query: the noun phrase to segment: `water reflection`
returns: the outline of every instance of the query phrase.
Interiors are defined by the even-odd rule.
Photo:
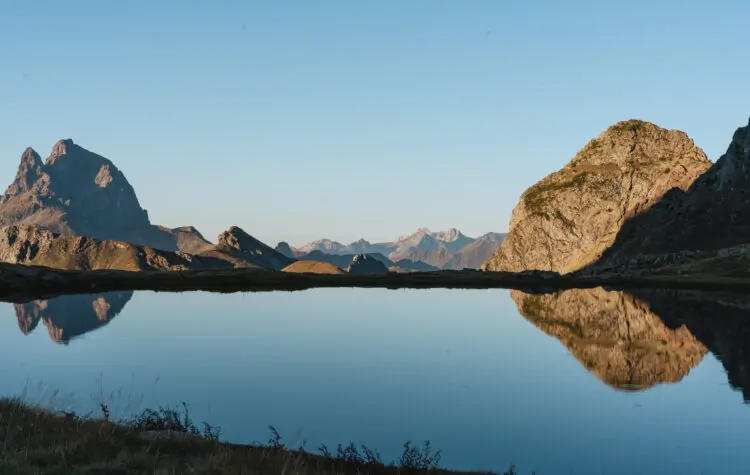
[[[38,325],[40,321],[47,327],[51,339],[57,343],[68,344],[70,340],[101,327],[107,324],[121,312],[133,295],[133,292],[110,292],[106,293],[81,295],[68,295],[46,300],[37,300],[29,302],[13,304],[18,322],[19,329],[25,334],[31,333]]]
[[[741,391],[746,402],[750,400],[750,329],[750,300],[738,295],[681,291],[641,290],[630,293],[597,288],[569,290],[553,294],[529,294],[512,290],[511,295],[521,314],[539,329],[561,341],[578,361],[604,383],[621,390],[644,390],[657,384],[680,382],[709,350],[722,362],[731,386]]]

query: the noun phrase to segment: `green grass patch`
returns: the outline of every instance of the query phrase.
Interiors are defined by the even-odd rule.
[[[584,171],[575,175],[571,180],[558,183],[543,183],[530,188],[523,196],[525,206],[532,214],[536,212],[541,212],[546,202],[546,196],[548,193],[566,189],[581,188],[585,183],[589,172]]]

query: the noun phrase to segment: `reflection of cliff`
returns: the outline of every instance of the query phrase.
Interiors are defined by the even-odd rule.
[[[679,382],[699,362],[707,351],[706,346],[684,326],[676,325],[672,327],[666,325],[658,315],[650,310],[648,305],[623,292],[611,292],[599,288],[570,290],[553,294],[528,294],[512,290],[511,295],[523,316],[544,332],[560,340],[579,361],[602,381],[615,388],[628,390],[648,388],[660,383]]]
[[[676,291],[654,291],[641,290],[631,292],[644,302],[671,328],[685,327],[722,362],[731,386],[741,391],[746,402],[750,402],[750,298],[741,295]]]
[[[51,337],[55,342],[67,344],[70,340],[76,337],[105,325],[121,312],[124,307],[132,297],[133,292],[111,292],[107,293],[80,295],[68,295],[46,300],[39,300],[14,305],[19,327],[23,333],[27,334],[34,330],[41,320],[47,328]]]

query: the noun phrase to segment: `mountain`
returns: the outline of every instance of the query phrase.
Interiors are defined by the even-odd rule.
[[[685,327],[671,328],[641,300],[622,292],[610,292],[597,288],[564,291],[552,294],[527,294],[512,289],[511,295],[522,315],[540,330],[558,339],[582,365],[604,383],[620,390],[637,390],[649,388],[657,384],[679,382],[702,360],[708,349]]]
[[[0,229],[0,262],[73,270],[89,270],[112,269],[133,271],[182,270],[201,268],[230,267],[228,263],[220,259],[206,259],[181,252],[164,251],[120,241],[106,240],[99,240],[85,236],[60,235],[47,229],[31,226],[7,226]]]
[[[279,270],[295,261],[284,256],[234,226],[220,235],[217,244],[204,247],[199,254],[165,251],[120,241],[100,240],[84,236],[61,235],[40,227],[28,226],[7,226],[0,229],[0,262],[73,270],[90,270],[111,269],[133,271],[171,271],[228,268],[259,268]]]
[[[716,251],[750,243],[750,124],[736,130],[724,155],[711,167],[689,186],[670,190],[658,203],[625,221],[614,243],[603,255],[601,261],[594,266],[608,265],[644,254],[656,256],[684,251]]]
[[[106,293],[79,295],[66,295],[47,300],[38,300],[30,302],[13,304],[20,330],[25,334],[32,332],[37,326],[40,321],[46,326],[51,339],[57,343],[68,344],[70,340],[101,327],[107,324],[120,313],[132,297],[134,292],[111,292]]]
[[[214,258],[230,262],[236,267],[252,267],[256,266],[274,270],[281,270],[296,261],[284,255],[251,236],[237,226],[233,226],[218,236],[216,245],[208,247],[201,252],[200,256]]]
[[[292,249],[298,259],[303,253],[307,254],[316,251],[330,255],[381,254],[387,257],[392,263],[399,261],[423,262],[431,271],[435,268],[455,268],[448,265],[478,268],[486,259],[479,262],[477,256],[485,257],[485,249],[492,247],[498,233],[490,233],[484,236],[483,244],[478,244],[473,251],[469,248],[465,258],[458,254],[467,247],[477,242],[477,239],[470,238],[454,228],[443,231],[433,232],[426,228],[421,228],[413,233],[402,236],[392,242],[372,243],[363,239],[351,243],[347,245],[327,239],[314,241],[296,250]]]
[[[306,254],[315,251],[319,251],[328,254],[345,254],[350,251],[349,247],[338,242],[327,239],[321,239],[307,244],[297,249],[298,251]]]
[[[386,274],[388,271],[387,267],[380,261],[368,254],[358,254],[353,257],[350,265],[347,267],[346,272],[352,274],[356,274],[360,275],[367,274]]]
[[[124,175],[111,161],[77,145],[70,139],[57,141],[48,158],[43,162],[39,154],[30,147],[23,152],[15,179],[0,197],[0,226],[17,225],[41,226],[59,234],[85,236],[101,240],[117,240],[168,251],[184,250],[192,253],[205,245],[211,245],[194,228],[186,227],[172,229],[151,224],[147,212],[140,204],[133,188]]]
[[[471,243],[462,248],[458,251],[453,253],[449,260],[443,264],[442,268],[449,269],[460,270],[465,268],[478,269],[495,253],[500,246],[506,235],[505,233],[488,233],[481,236]]]
[[[299,251],[295,251],[287,242],[283,242],[279,242],[275,248],[274,247],[275,251],[287,257],[291,258],[295,258],[300,255]]]
[[[549,175],[525,191],[512,214],[508,234],[497,251],[484,265],[482,269],[493,271],[522,271],[528,269],[549,270],[564,273],[578,270],[598,260],[604,251],[614,243],[620,229],[627,220],[648,210],[674,188],[686,190],[711,164],[702,150],[683,132],[664,129],[647,122],[632,120],[615,124],[589,143],[562,169]],[[664,236],[662,228],[653,227],[649,233],[656,231]]]
[[[300,261],[313,261],[326,262],[345,270],[351,263],[356,255],[357,254],[327,254],[318,250],[302,255],[297,258]],[[383,263],[387,267],[394,265],[392,261],[383,255],[378,253],[367,254],[373,258]]]

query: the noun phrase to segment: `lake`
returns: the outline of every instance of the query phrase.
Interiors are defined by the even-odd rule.
[[[443,454],[441,465],[446,468],[504,470],[513,462],[521,473],[558,474],[679,474],[750,473],[750,342],[750,298],[643,291],[638,295],[594,289],[535,295],[503,290],[432,290],[320,289],[304,291],[237,294],[127,292],[65,297],[22,304],[0,303],[0,393],[53,407],[87,412],[105,402],[115,416],[127,416],[145,408],[187,402],[193,419],[220,426],[224,440],[247,443],[268,441],[272,424],[289,444],[305,443],[309,450],[351,441],[378,449],[386,461],[398,457],[404,442],[430,440]]]

